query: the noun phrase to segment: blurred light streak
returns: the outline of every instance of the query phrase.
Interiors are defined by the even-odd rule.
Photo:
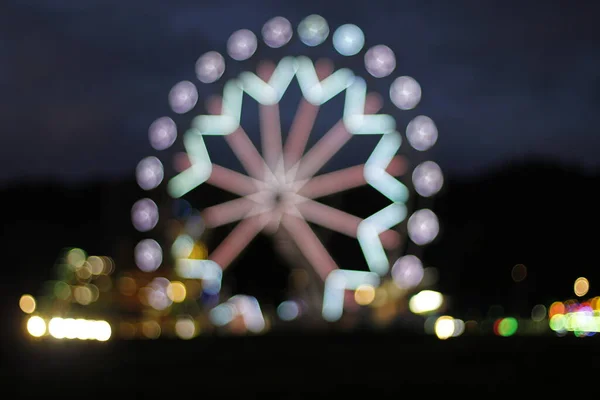
[[[217,263],[211,260],[178,259],[176,261],[175,270],[178,276],[188,279],[199,279],[213,281],[220,285],[222,276],[222,269]]]
[[[70,339],[89,340],[106,341],[110,339],[112,332],[110,324],[103,320],[89,320],[78,318],[79,319],[55,317],[50,320],[48,327],[48,331],[50,335],[56,339]]]
[[[212,164],[212,171],[210,176],[206,182],[221,189],[237,195],[244,196],[254,193],[261,184],[260,182],[240,173],[216,164]]]
[[[380,275],[385,275],[389,270],[389,261],[379,238],[379,235],[403,221],[406,216],[406,206],[402,203],[393,203],[360,222],[357,232],[357,239],[370,269]]]
[[[259,204],[257,202],[252,200],[257,194],[235,199],[206,208],[201,214],[206,224],[209,228],[213,228],[243,219],[244,219],[249,212]]]
[[[365,164],[364,171],[364,178],[369,184],[389,199],[394,202],[404,203],[408,200],[409,192],[408,188],[386,171],[388,167],[394,159],[396,153],[400,147],[402,142],[401,135],[395,132],[383,136],[378,144]]]
[[[423,290],[411,297],[409,301],[409,307],[411,311],[416,314],[425,314],[437,311],[442,305],[443,303],[443,295],[438,292],[430,290]]]
[[[319,175],[307,180],[298,191],[298,194],[306,198],[315,199],[339,192],[359,187],[368,183],[364,175],[365,164],[362,164]],[[386,167],[386,172],[393,176],[400,176],[404,174],[406,170],[406,161],[404,157],[400,156],[395,156]]]
[[[342,270],[338,269],[331,272],[326,278],[322,314],[325,320],[332,322],[338,320],[342,317],[344,306],[344,294],[345,290],[355,290],[362,285],[370,285],[374,287],[379,286],[380,280],[378,275],[372,272],[348,270]]]
[[[293,121],[283,150],[284,162],[284,167],[288,169],[298,162],[304,153],[308,139],[312,130],[320,107],[312,104],[303,98],[302,97]]]
[[[217,263],[222,269],[226,269],[230,264],[253,239],[264,227],[268,221],[267,221],[259,216],[255,216],[242,220],[218,246],[210,255],[210,259]]]
[[[256,180],[263,181],[268,168],[265,162],[256,148],[243,129],[240,127],[234,132],[224,138],[248,174]]]
[[[237,295],[229,299],[228,301],[217,306],[210,311],[210,317],[212,322],[218,326],[224,326],[233,321],[236,316],[241,316],[245,326],[248,330],[254,333],[259,333],[265,329],[265,321],[258,301],[253,296]]]
[[[383,105],[383,101],[379,94],[373,93],[367,95],[367,86],[365,80],[356,76],[346,90],[346,100],[344,106],[344,113],[343,120],[349,132],[353,134],[364,135],[368,135],[372,134],[381,135],[394,132],[396,128],[396,121],[391,115],[383,114],[374,115]]]
[[[272,171],[275,170],[277,163],[282,162],[281,156],[283,147],[282,142],[281,127],[279,111],[279,107],[277,104],[271,105],[265,105],[259,104],[260,122],[260,126],[262,149],[262,154],[267,165]]]
[[[337,265],[319,239],[307,223],[301,218],[290,215],[283,216],[282,222],[297,244],[300,250],[322,279],[325,280],[331,272],[337,269]]]
[[[357,238],[358,228],[360,224],[363,220],[360,218],[335,208],[307,199],[296,204],[296,206],[302,216],[308,221],[322,226],[334,231],[353,238]],[[390,230],[384,230],[380,235],[380,239],[384,247],[389,248],[393,248],[398,246],[400,242],[400,233]]]

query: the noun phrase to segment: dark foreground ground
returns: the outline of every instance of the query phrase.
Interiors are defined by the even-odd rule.
[[[23,338],[4,350],[2,376],[5,389],[14,388],[18,397],[57,398],[76,397],[80,399],[99,398],[144,398],[155,397],[179,399],[257,398],[302,399],[325,395],[331,398],[347,394],[359,394],[366,399],[443,395],[484,398],[501,394],[522,397],[537,397],[542,394],[557,396],[596,393],[595,385],[600,375],[595,367],[600,360],[600,341],[595,337],[585,339],[545,337],[463,337],[442,341],[432,337],[366,334],[337,336],[294,335],[257,337],[205,338],[188,341],[110,341],[105,343],[85,342],[30,341]]]

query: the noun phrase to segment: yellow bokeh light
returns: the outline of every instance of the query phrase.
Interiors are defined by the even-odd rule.
[[[167,291],[167,294],[170,300],[176,303],[180,303],[184,301],[186,297],[187,291],[185,286],[182,282],[174,281],[169,284]]]
[[[46,323],[41,317],[37,316],[33,316],[28,319],[27,325],[27,330],[31,336],[35,337],[39,337],[43,336],[46,332]]]
[[[106,341],[111,338],[112,330],[110,325],[107,321],[99,320],[88,320],[80,318],[77,319],[69,318],[64,319],[59,317],[54,317],[49,322],[48,327],[50,335],[56,339],[70,339],[89,340]]]
[[[100,257],[96,256],[91,256],[89,257],[88,257],[87,261],[90,267],[91,271],[93,275],[98,275],[102,274],[105,269],[105,264],[104,260]]]
[[[455,327],[455,323],[453,318],[449,316],[440,316],[436,321],[434,326],[434,330],[437,337],[442,340],[448,339],[454,335]]]
[[[579,297],[585,296],[588,293],[589,289],[589,282],[586,278],[582,277],[580,277],[575,281],[574,288],[574,293]]]
[[[162,333],[160,325],[155,321],[146,321],[142,323],[142,332],[144,336],[150,339],[158,339]]]
[[[127,296],[131,296],[135,294],[137,290],[137,286],[136,282],[133,278],[129,277],[121,277],[118,281],[118,285],[119,291],[123,294]]]
[[[366,285],[361,285],[355,290],[354,297],[357,304],[362,305],[368,305],[374,301],[375,297],[375,289],[372,285],[368,285],[364,284]]]
[[[78,269],[82,267],[86,261],[87,257],[85,252],[81,249],[77,248],[72,248],[68,253],[66,259],[67,257],[67,262],[72,266]]]
[[[178,337],[185,340],[190,339],[194,337],[196,333],[196,326],[195,322],[191,319],[187,318],[181,318],[176,321],[175,327],[176,333]]]
[[[75,300],[80,304],[85,305],[89,305],[93,300],[93,294],[91,290],[87,287],[85,286],[78,286],[74,288],[73,293]]]
[[[90,279],[92,275],[92,267],[86,260],[82,266],[78,268],[76,272],[77,276],[80,280],[85,280],[83,281]]]
[[[208,255],[208,250],[206,246],[202,243],[195,243],[189,256],[190,259],[206,259]]]
[[[429,290],[424,290],[411,297],[409,301],[409,307],[411,311],[416,314],[424,314],[428,313],[433,312],[439,309],[443,304],[444,299],[442,294],[438,292]]]
[[[30,314],[34,312],[36,308],[36,302],[33,296],[27,294],[22,296],[21,297],[19,301],[19,306],[21,310],[25,313]]]
[[[385,305],[388,301],[388,297],[389,297],[388,293],[385,288],[381,287],[378,287],[375,291],[375,297],[372,303],[373,307],[380,307]]]

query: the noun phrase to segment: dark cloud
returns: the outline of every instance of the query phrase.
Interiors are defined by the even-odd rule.
[[[93,175],[126,175],[149,149],[145,132],[150,122],[166,112],[166,95],[173,84],[182,79],[193,79],[193,64],[199,55],[211,49],[224,50],[226,38],[235,29],[246,28],[259,32],[261,25],[271,16],[284,15],[296,24],[306,15],[316,12],[326,16],[333,27],[350,21],[364,28],[368,45],[386,43],[395,50],[398,57],[398,73],[414,76],[423,86],[424,98],[417,112],[429,115],[439,124],[441,138],[435,155],[446,170],[466,174],[530,154],[538,154],[596,168],[598,143],[595,115],[599,103],[597,72],[600,66],[594,2],[571,5],[565,1],[532,2],[504,1],[482,2],[467,0],[454,2],[436,1],[319,2],[231,1],[226,2],[168,1],[123,2],[114,0],[89,0],[84,2],[16,0],[6,3],[0,17],[0,83],[5,101],[0,112],[4,132],[0,155],[0,180],[29,175],[55,175],[84,178]]]

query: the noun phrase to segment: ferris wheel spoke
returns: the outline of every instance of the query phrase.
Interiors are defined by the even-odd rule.
[[[352,136],[345,127],[343,120],[340,120],[318,141],[304,157],[300,160],[295,173],[295,180],[302,180],[311,178],[349,141]],[[379,111],[383,105],[378,95],[366,95],[365,106],[365,114],[373,114]]]
[[[257,191],[260,186],[260,182],[248,176],[216,164],[212,164],[212,173],[206,182],[221,189],[237,195],[243,196],[257,192]]]
[[[264,227],[265,221],[258,216],[243,219],[229,234],[212,253],[209,257],[209,259],[217,263],[224,271],[233,261]]]
[[[318,198],[366,185],[367,183],[364,177],[364,164],[338,170],[330,173],[322,174],[305,181],[303,186],[298,190],[298,194],[304,197],[312,199]],[[400,176],[404,174],[406,170],[406,161],[404,157],[396,155],[386,170],[391,176]]]
[[[338,269],[337,265],[328,252],[322,243],[304,219],[287,214],[282,220],[283,225],[289,233],[298,246],[300,250],[322,279],[325,280],[331,271]]]
[[[283,149],[282,141],[280,115],[278,104],[270,105],[263,105],[259,105],[261,140],[264,159],[268,167],[273,171],[280,160],[282,156]]]
[[[258,204],[249,197],[243,197],[209,207],[203,210],[202,214],[201,214],[206,225],[210,228],[214,228],[243,219]]]
[[[318,106],[312,104],[303,98],[302,98],[291,126],[289,134],[284,146],[284,156],[285,168],[289,168],[299,161],[304,153],[311,132],[319,110]]]
[[[239,127],[236,131],[228,135],[225,135],[225,139],[228,144],[249,175],[258,180],[263,180],[267,167],[262,157],[242,127]]]
[[[309,199],[306,199],[296,204],[298,210],[306,220],[331,230],[353,238],[357,238],[358,227],[363,219],[335,208],[326,205]],[[380,239],[384,248],[394,248],[398,246],[400,242],[400,234],[392,230],[386,230],[380,234]]]
[[[320,139],[298,163],[294,180],[302,180],[311,178],[315,174],[350,140],[352,136],[346,129],[342,121],[339,121]]]

